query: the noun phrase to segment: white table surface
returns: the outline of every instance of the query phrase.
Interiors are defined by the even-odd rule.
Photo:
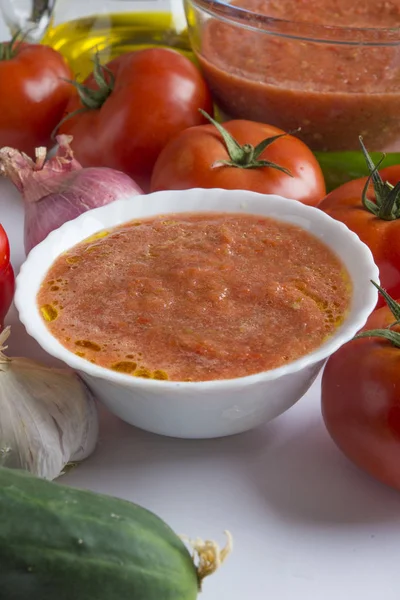
[[[8,31],[6,27],[2,18],[1,13],[0,15],[0,41],[5,40],[7,40],[9,36],[8,33]],[[3,0],[0,0],[0,4],[1,6],[1,1]]]
[[[296,406],[270,424],[253,431],[230,438],[204,441],[189,441],[164,438],[135,429],[102,410],[100,442],[94,455],[62,479],[64,483],[118,496],[138,503],[155,512],[169,523],[176,532],[225,541],[221,531],[228,529],[233,533],[235,544],[234,552],[219,573],[205,582],[202,599],[214,600],[400,600],[400,494],[378,484],[351,465],[340,453],[328,437],[321,419],[319,401],[319,380],[309,392]],[[8,183],[0,180],[0,219],[10,238],[13,264],[17,272],[24,257],[22,245],[23,209],[20,197]],[[38,359],[49,360],[33,340],[28,338],[13,308],[6,321],[12,325],[10,355],[27,355]],[[4,27],[0,20],[0,39],[5,38]]]

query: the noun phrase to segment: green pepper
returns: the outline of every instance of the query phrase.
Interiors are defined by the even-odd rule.
[[[368,176],[370,173],[362,151],[345,151],[341,152],[314,152],[323,172],[327,188],[327,192],[329,192],[350,180]],[[400,164],[400,153],[388,153],[385,158],[382,164],[382,168],[398,164]],[[376,165],[382,157],[382,153],[377,152],[373,152],[369,154]]]

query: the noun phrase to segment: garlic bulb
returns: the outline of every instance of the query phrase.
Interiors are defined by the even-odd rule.
[[[90,391],[77,375],[69,370],[50,368],[26,358],[9,358],[3,353],[7,346],[3,346],[11,332],[8,326],[0,335],[0,466],[26,470],[40,477],[51,480],[58,477],[68,462],[82,460],[91,454],[96,445],[98,434],[98,418],[96,404]]]

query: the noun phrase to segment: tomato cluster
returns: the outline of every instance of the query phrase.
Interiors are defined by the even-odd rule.
[[[380,272],[381,290],[378,307],[370,317],[360,337],[346,344],[327,361],[322,380],[322,412],[327,429],[334,441],[350,460],[381,481],[400,490],[400,306],[393,298],[400,299],[400,166],[391,166],[379,172],[360,139],[363,152],[370,171],[370,177],[348,182],[331,192],[318,206],[332,217],[346,224],[370,248]]]
[[[214,124],[205,125],[213,111],[211,94],[200,72],[190,60],[174,50],[157,48],[123,54],[102,67],[96,60],[93,72],[83,83],[72,82],[72,75],[61,55],[47,46],[29,45],[14,41],[0,52],[0,80],[10,82],[10,88],[3,94],[0,115],[0,146],[12,146],[33,156],[36,146],[51,145],[51,134],[56,130],[73,136],[72,147],[76,158],[83,167],[104,166],[123,171],[129,175],[146,191],[162,189],[184,189],[198,186],[240,188],[281,195],[316,205],[325,194],[325,183],[319,164],[307,146],[296,138],[268,125],[243,121],[234,121],[226,124],[226,133],[237,139],[232,142],[246,150],[254,149],[267,138],[257,155],[257,165],[247,154],[242,161],[236,159],[229,165],[223,163],[232,156],[224,134]]]

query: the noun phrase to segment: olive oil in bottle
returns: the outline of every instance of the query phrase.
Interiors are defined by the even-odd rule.
[[[176,17],[172,13],[154,11],[150,12],[134,12],[92,15],[55,24],[54,16],[41,43],[51,46],[63,54],[69,63],[76,77],[80,80],[84,79],[93,69],[93,57],[97,52],[103,65],[123,53],[140,50],[151,47],[166,47],[178,50],[191,59],[192,54],[185,24],[180,18],[178,26]]]

